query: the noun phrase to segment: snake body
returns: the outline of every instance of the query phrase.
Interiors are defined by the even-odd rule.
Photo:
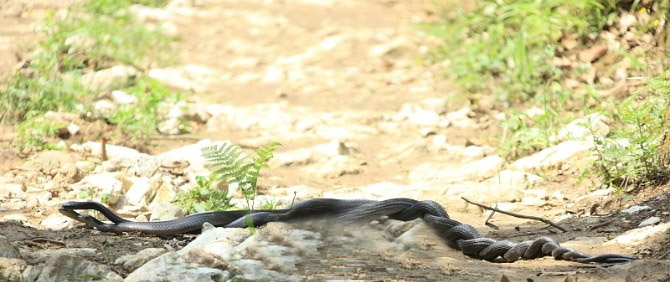
[[[386,216],[392,219],[408,221],[420,218],[440,236],[445,239],[448,246],[470,257],[495,262],[512,262],[522,259],[533,259],[550,255],[558,260],[565,260],[583,263],[605,263],[609,264],[631,262],[635,257],[613,254],[591,256],[561,245],[550,237],[543,237],[518,243],[506,240],[497,240],[484,237],[473,227],[450,218],[445,209],[437,203],[429,200],[421,201],[405,198],[397,198],[379,201],[371,200],[349,200],[322,198],[317,198],[296,203],[291,209],[256,211],[233,211],[200,213],[173,220],[152,222],[134,222],[123,219],[98,202],[67,202],[59,209],[62,214],[102,231],[117,232],[137,231],[150,234],[167,235],[196,232],[201,229],[203,223],[208,222],[214,226],[230,228],[246,228],[250,220],[257,227],[272,222],[287,222],[320,219],[332,219],[341,224],[359,224]],[[100,211],[112,223],[104,223],[91,216],[78,214],[75,210],[92,210]]]

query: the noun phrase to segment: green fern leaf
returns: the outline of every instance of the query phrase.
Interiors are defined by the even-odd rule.
[[[226,142],[218,146],[217,145],[209,146],[202,148],[202,155],[207,161],[209,169],[214,169],[211,178],[217,181],[222,181],[228,184],[237,183],[240,190],[247,200],[247,202],[254,199],[257,192],[257,184],[261,169],[269,167],[267,162],[274,157],[274,151],[280,147],[282,143],[274,142],[263,146],[259,149],[255,151],[256,156],[250,160],[250,157],[243,152],[239,147]],[[250,209],[254,205],[250,205]]]

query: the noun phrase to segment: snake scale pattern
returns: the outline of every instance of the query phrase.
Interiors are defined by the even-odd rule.
[[[349,200],[322,198],[317,198],[296,203],[291,209],[264,211],[233,211],[200,213],[173,220],[152,222],[134,222],[123,219],[98,202],[67,202],[59,209],[62,214],[102,231],[117,232],[128,232],[137,231],[150,234],[165,235],[198,232],[205,221],[217,227],[236,228],[247,228],[247,220],[251,219],[254,226],[261,226],[271,222],[285,222],[321,219],[332,219],[341,224],[362,224],[386,216],[392,219],[408,221],[420,218],[440,236],[445,239],[448,246],[470,257],[495,262],[513,262],[522,259],[533,259],[549,255],[558,260],[564,260],[582,263],[595,263],[614,264],[630,262],[634,257],[615,254],[607,254],[591,256],[567,247],[563,247],[552,238],[544,237],[518,243],[506,240],[497,240],[484,237],[473,227],[450,218],[447,212],[440,204],[429,200],[421,201],[405,198],[397,198],[379,201],[371,200]],[[79,214],[74,210],[97,210],[112,222],[104,223],[91,216]]]

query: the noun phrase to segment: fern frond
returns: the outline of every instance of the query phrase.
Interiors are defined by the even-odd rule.
[[[222,181],[229,184],[234,183],[238,183],[240,189],[249,204],[249,200],[253,200],[257,192],[257,183],[261,168],[269,167],[267,162],[272,158],[275,150],[281,146],[281,143],[275,142],[263,146],[259,149],[255,151],[256,156],[249,161],[249,157],[238,147],[227,142],[219,146],[209,146],[202,148],[202,154],[208,163],[208,167],[215,170],[212,174],[212,178],[218,181]],[[249,208],[253,207],[252,203]]]

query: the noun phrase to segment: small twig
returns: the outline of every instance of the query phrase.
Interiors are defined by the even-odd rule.
[[[489,222],[495,213],[497,211],[492,211],[488,217],[485,222],[485,225],[490,227],[491,228],[495,230],[499,230],[499,227],[495,225],[494,224]],[[496,204],[495,208],[497,208],[498,205]]]
[[[606,221],[602,223],[597,224],[590,228],[590,230],[592,230],[608,225],[614,221],[612,220],[608,220],[610,221]]]
[[[294,191],[293,199],[292,200],[290,209],[291,208],[292,210],[293,206],[297,193],[298,192]]]
[[[495,208],[490,207],[477,203],[471,201],[463,197],[461,197],[463,200],[469,203],[488,210],[496,211],[496,212],[508,215],[519,218],[535,220],[543,222],[552,226],[562,231],[563,232],[568,232],[566,229],[549,220],[543,218],[532,216],[523,215],[515,213],[505,211]]]
[[[669,254],[670,256],[670,251],[668,251],[666,252],[657,258],[657,259],[661,260],[659,259],[663,259],[666,258]]]
[[[106,161],[108,160],[106,146],[106,142],[109,140],[105,137],[104,136],[101,140],[101,157],[102,161]]]

